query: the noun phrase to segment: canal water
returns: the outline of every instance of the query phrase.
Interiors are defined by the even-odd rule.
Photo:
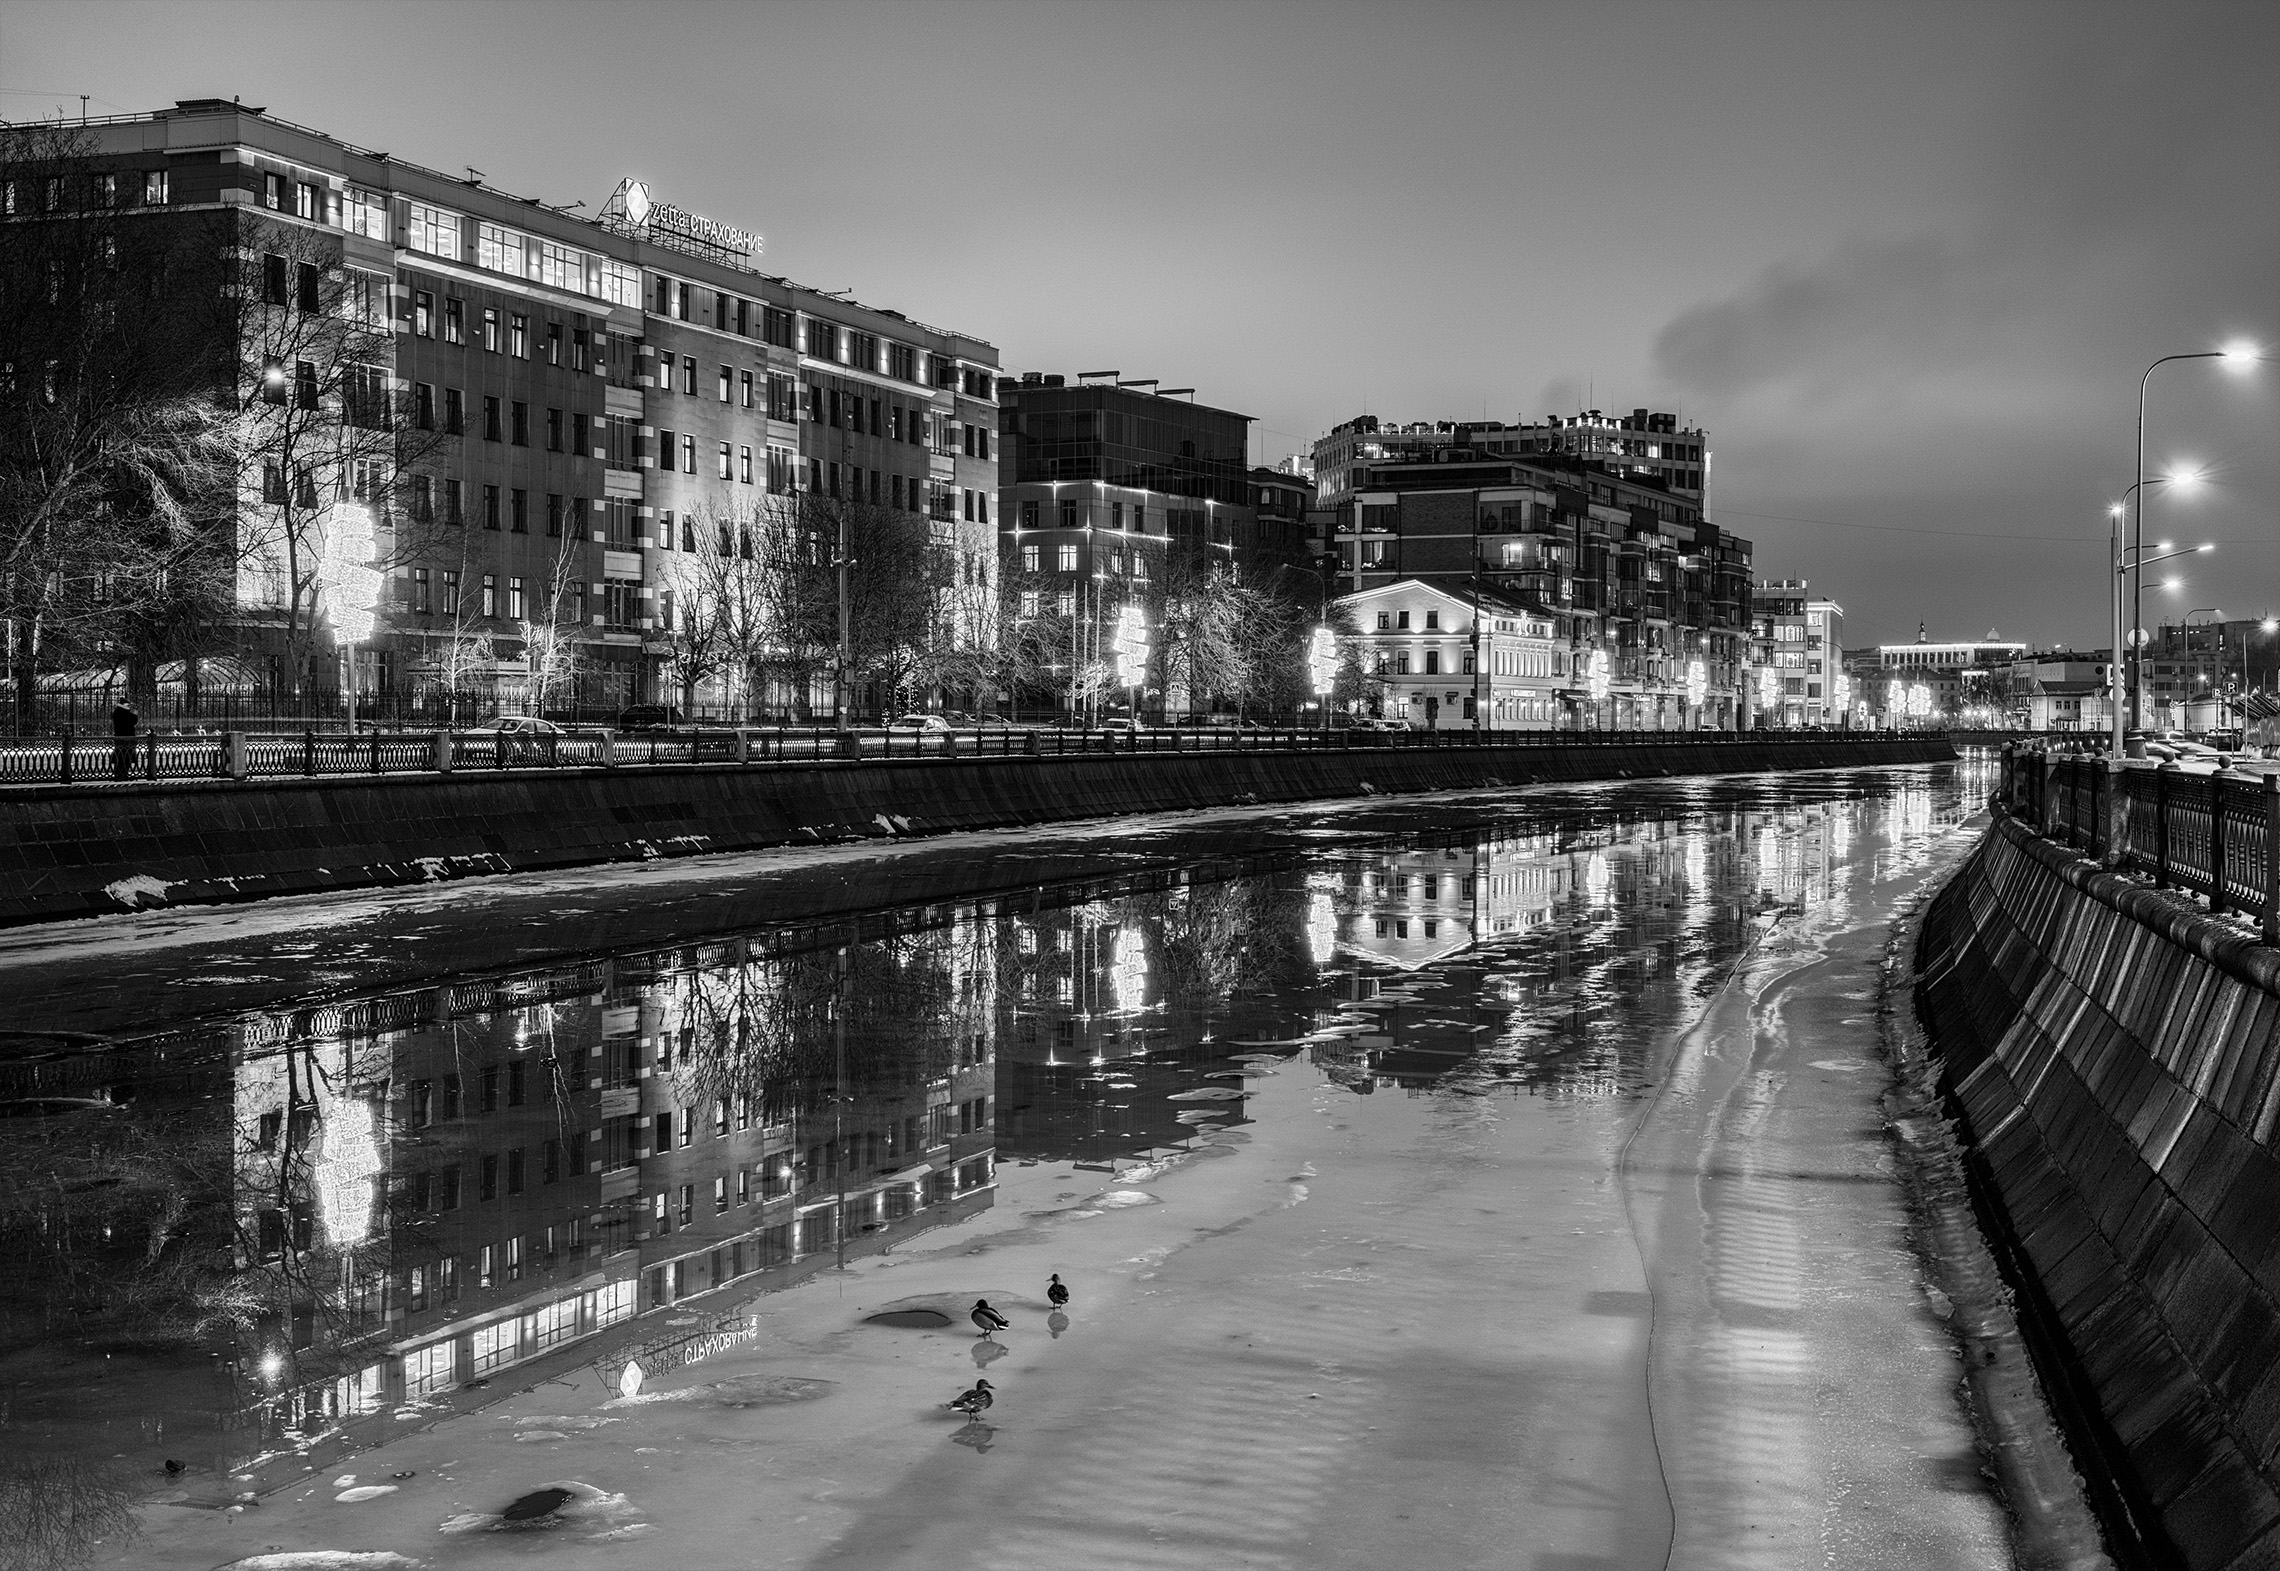
[[[491,1444],[493,1473],[451,1457],[462,1493],[421,1507],[426,1532],[492,1518],[515,1497],[512,1439],[562,1430],[474,1431],[500,1396],[564,1377],[634,1393],[703,1374],[805,1334],[784,1316],[848,1280],[1055,1227],[1155,1227],[1137,1214],[1173,1203],[1242,1226],[1259,1156],[1306,1134],[1313,1155],[1272,1177],[1272,1210],[1358,1190],[1337,1205],[1381,1208],[1384,1231],[1320,1272],[1384,1273],[1387,1249],[1438,1250],[1430,1186],[1447,1183],[1447,1205],[1496,1214],[1494,1249],[1527,1217],[1601,1238],[1589,1259],[1532,1255],[1511,1270],[1610,1272],[1569,1295],[1576,1327],[1635,1337],[1641,1290],[1606,1263],[1637,1252],[1606,1200],[1620,1141],[1668,1070],[1680,1035],[1786,918],[1843,927],[1868,891],[1906,885],[1985,789],[1972,765],[1667,781],[1416,804],[1396,827],[1299,837],[1224,878],[1179,859],[977,900],[905,905],[230,1014],[94,1046],[46,1044],[1,1066],[0,1444],[12,1493],[36,1492],[51,1563],[114,1559],[140,1502],[144,1560],[198,1512],[271,1511],[258,1550],[278,1539],[277,1489],[366,1453],[367,1488],[432,1435],[452,1454]],[[783,1563],[899,1564],[867,1517],[843,1520]],[[1499,1168],[1493,1205],[1454,1171],[1487,1139],[1528,1158]],[[1134,1282],[1163,1269],[1169,1245],[1113,1256]],[[532,1487],[571,1474],[566,1462],[521,1469]],[[1239,1271],[1211,1290],[1223,1299],[1249,1292]]]

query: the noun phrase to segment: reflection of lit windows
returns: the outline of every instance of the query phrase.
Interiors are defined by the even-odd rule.
[[[1073,1001],[1073,979],[1067,976],[1062,976],[1055,979],[1055,995],[1058,1002],[1067,1003]]]
[[[524,1254],[524,1240],[520,1234],[509,1238],[506,1247],[506,1279],[511,1282],[520,1280],[523,1272]]]

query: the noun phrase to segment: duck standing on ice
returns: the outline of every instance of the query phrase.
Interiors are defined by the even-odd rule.
[[[991,1385],[986,1379],[978,1379],[975,1386],[947,1404],[950,1409],[970,1417],[975,1417],[992,1405],[994,1400]]]
[[[1051,1276],[1046,1293],[1049,1302],[1055,1309],[1064,1308],[1070,1300],[1070,1291],[1061,1281],[1057,1273]]]
[[[1010,1322],[990,1306],[986,1299],[978,1299],[969,1316],[984,1338],[993,1337],[995,1332],[1008,1326]]]

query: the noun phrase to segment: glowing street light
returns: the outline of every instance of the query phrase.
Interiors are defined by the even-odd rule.
[[[2219,349],[2163,356],[2150,364],[2141,377],[2136,433],[2135,480],[2130,492],[2137,500],[2132,533],[2139,552],[2142,556],[2143,488],[2146,484],[2145,427],[2147,392],[2153,371],[2174,360],[2215,359],[2234,372],[2243,372],[2269,357],[2263,347],[2244,339],[2235,339]],[[2141,700],[2143,656],[2133,648],[2130,654],[2130,723],[2135,725]],[[2123,656],[2123,625],[2120,581],[2117,576],[2113,628],[2115,634],[2113,657],[2118,672]],[[2113,726],[2113,757],[2120,760],[2127,745],[2118,687]],[[2130,624],[2134,626],[2142,620],[2141,574],[2132,579]],[[2118,544],[2121,517],[2117,514],[2116,531]]]

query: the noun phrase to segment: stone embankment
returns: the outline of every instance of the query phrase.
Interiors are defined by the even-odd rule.
[[[710,764],[469,774],[21,787],[0,793],[0,925],[148,907],[233,900],[627,860],[977,829],[1190,808],[1607,779],[1924,763],[1954,757],[1945,737],[1830,737],[1639,744],[1600,743],[941,759],[760,765]]]
[[[2180,899],[2113,876],[2003,815],[1926,914],[1917,1001],[1941,1064],[1941,1084],[1968,1140],[1967,1156],[1983,1218],[2021,1296],[2022,1323],[2039,1343],[2038,1363],[2116,1538],[2143,1542],[2149,1562],[2223,1571],[2280,1565],[2280,1160],[2272,1150],[2280,1111],[2280,954]]]

